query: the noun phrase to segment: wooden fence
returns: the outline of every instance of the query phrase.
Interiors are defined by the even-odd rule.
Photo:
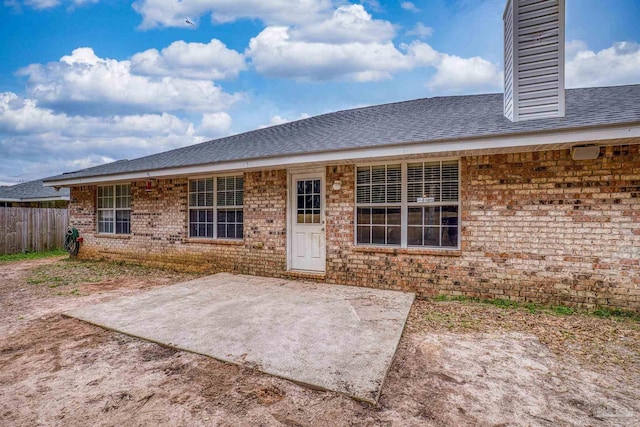
[[[11,254],[27,251],[31,252],[44,251],[63,248],[64,238],[69,222],[69,216],[68,209],[46,208],[0,207],[0,255]]]

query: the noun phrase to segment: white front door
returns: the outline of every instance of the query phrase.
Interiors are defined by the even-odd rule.
[[[296,173],[291,175],[290,190],[291,199],[289,205],[291,230],[289,242],[290,266],[291,270],[301,270],[319,272],[324,272],[326,253],[325,245],[324,192],[324,173]]]

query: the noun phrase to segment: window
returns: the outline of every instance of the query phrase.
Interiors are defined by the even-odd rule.
[[[408,216],[407,246],[446,247],[458,247],[458,161],[449,161],[447,162],[435,162],[411,163],[407,165],[407,194]]]
[[[321,179],[303,179],[297,181],[296,189],[297,201],[297,213],[296,222],[299,224],[320,224],[321,190]]]
[[[382,245],[406,247],[457,248],[459,239],[459,165],[457,160],[380,165],[357,167],[356,174],[356,243],[360,245]]]
[[[98,232],[110,234],[130,234],[131,212],[131,192],[129,184],[117,184],[119,185],[99,186],[97,190],[98,224]]]
[[[221,177],[189,180],[189,236],[199,238],[243,239],[243,176],[237,176]]]
[[[364,244],[401,245],[401,165],[387,165],[358,167],[356,180],[357,186],[357,243]]]

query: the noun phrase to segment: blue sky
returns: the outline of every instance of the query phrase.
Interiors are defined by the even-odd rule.
[[[502,16],[505,0],[418,0],[412,1],[352,0],[138,0],[133,3],[119,0],[2,0],[0,14],[0,185],[35,179],[124,158],[133,158],[274,124],[341,109],[432,96],[498,92],[502,90]],[[601,86],[640,83],[640,0],[566,0],[566,82],[568,87]]]

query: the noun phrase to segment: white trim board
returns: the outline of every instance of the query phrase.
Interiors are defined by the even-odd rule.
[[[0,198],[0,202],[22,202],[24,203],[54,201],[69,201],[71,197],[67,197],[51,196],[53,197],[30,198]]]
[[[31,198],[26,198],[21,199],[19,200],[27,202],[46,201],[68,201],[70,200],[70,196],[50,196],[52,197]]]
[[[433,142],[421,142],[379,147],[374,147],[253,159],[189,166],[77,178],[61,179],[44,182],[44,186],[55,187],[63,187],[119,181],[141,180],[153,178],[166,178],[204,174],[234,172],[251,170],[278,169],[307,165],[322,165],[340,163],[352,163],[380,158],[433,155],[459,156],[513,152],[554,150],[568,148],[575,144],[587,143],[597,143],[601,141],[634,138],[640,138],[640,124],[586,130],[538,133],[534,134]]]

